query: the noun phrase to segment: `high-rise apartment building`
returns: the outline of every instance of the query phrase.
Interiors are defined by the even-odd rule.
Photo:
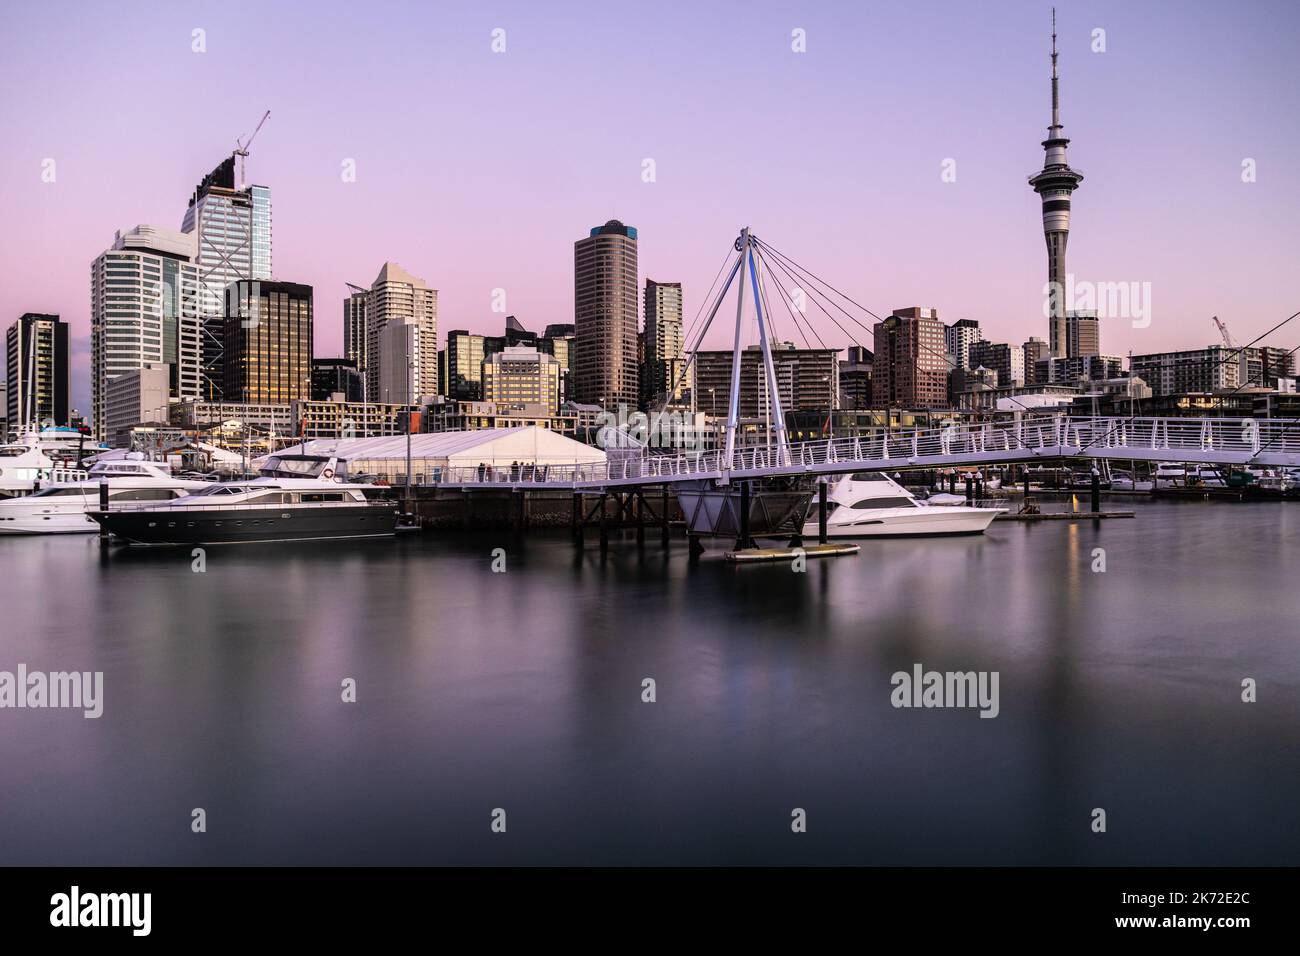
[[[234,154],[221,163],[198,184],[191,198],[183,219],[182,232],[194,234],[196,244],[194,257],[199,279],[199,310],[202,321],[203,376],[203,398],[218,401],[223,395],[224,347],[226,289],[232,282],[272,279],[272,219],[270,189],[264,186],[236,186]]]
[[[780,402],[784,412],[828,412],[839,405],[840,380],[838,350],[796,348],[792,342],[772,344],[772,357]],[[727,417],[734,352],[729,349],[694,352],[694,400],[696,410],[715,418]],[[769,390],[760,346],[754,345],[742,350],[738,412],[741,419],[760,420],[770,412]]]
[[[1214,345],[1204,349],[1172,351],[1131,356],[1130,374],[1139,377],[1148,384],[1154,396],[1190,393],[1202,393],[1237,389],[1241,384],[1241,364],[1236,350],[1220,345]]]
[[[366,312],[366,305],[369,294],[369,290],[347,283],[351,291],[343,303],[344,313],[343,341],[344,345],[344,358],[350,360],[362,378],[364,389],[364,377],[368,364],[368,350]]]
[[[681,400],[684,383],[679,382],[684,367],[683,310],[682,286],[680,282],[658,282],[647,278],[644,290],[645,325],[644,332],[645,355],[641,382],[642,404],[647,407],[654,403]]]
[[[436,342],[428,333],[426,325],[415,317],[389,319],[379,336],[379,400],[385,403],[416,404],[423,398],[431,398],[437,393],[421,391],[424,384],[429,381],[429,369],[432,364],[435,378],[438,358]]]
[[[396,263],[389,262],[384,264],[367,294],[365,305],[366,349],[367,353],[366,376],[367,401],[382,401],[383,358],[380,345],[380,337],[386,325],[391,321],[414,319],[421,328],[421,342],[437,342],[437,290],[429,287],[424,280],[408,272]],[[418,394],[431,396],[438,393],[438,368],[436,360],[424,363],[419,372]]]
[[[227,289],[224,360],[225,402],[278,405],[311,399],[313,333],[312,287],[304,284],[276,281],[239,281]]]
[[[1051,356],[1050,355],[1048,343],[1038,337],[1030,337],[1022,346],[1026,385],[1032,385],[1037,384],[1037,363]]]
[[[580,403],[597,404],[610,408],[623,404],[631,408],[636,406],[639,398],[637,358],[638,317],[638,271],[637,230],[611,219],[602,226],[592,228],[588,237],[577,241],[574,248],[575,314],[575,338],[572,399]]]
[[[167,366],[170,397],[174,402],[193,401],[207,395],[202,370],[203,344],[199,268],[196,262],[196,235],[140,224],[133,229],[118,232],[111,247],[96,258],[91,267],[91,367],[92,422],[97,440],[113,438],[104,430],[108,383],[118,376],[148,366]]]
[[[1023,347],[981,340],[972,346],[969,353],[971,369],[982,367],[996,372],[998,387],[1024,386],[1026,376]]]
[[[6,379],[5,384],[8,430],[19,436],[25,428],[39,427],[43,422],[67,426],[69,419],[69,345],[68,326],[55,314],[26,313],[18,318],[6,331]]]
[[[1066,357],[1081,358],[1100,354],[1100,330],[1098,313],[1094,311],[1069,311],[1066,316]]]
[[[951,368],[969,369],[973,367],[970,356],[970,347],[983,338],[978,321],[967,319],[962,319],[944,327],[945,349],[951,363]]]
[[[947,404],[948,370],[944,327],[935,310],[913,307],[896,311],[874,326],[873,403],[874,408],[920,408],[943,407]]]

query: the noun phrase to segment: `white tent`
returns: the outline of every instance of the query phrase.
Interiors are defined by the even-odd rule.
[[[552,430],[535,426],[522,426],[502,429],[457,431],[410,435],[410,444],[414,470],[425,473],[431,468],[461,467],[472,468],[482,464],[500,468],[514,464],[559,465],[604,463],[606,456],[603,450],[574,440]],[[391,473],[404,466],[407,452],[407,436],[400,435],[345,439],[319,439],[283,447],[282,453],[331,454],[347,460],[350,473]]]

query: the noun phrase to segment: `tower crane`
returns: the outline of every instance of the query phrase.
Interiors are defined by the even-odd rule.
[[[245,164],[245,159],[249,154],[249,147],[269,116],[271,110],[267,110],[255,128],[253,133],[248,137],[247,142],[243,142],[241,138],[237,138],[234,154],[240,157],[240,188],[246,187]]]
[[[1233,339],[1226,326],[1216,315],[1211,317],[1220,334],[1224,344],[1229,350],[1238,352],[1239,374],[1239,387],[1245,387],[1249,380],[1249,371],[1247,357],[1245,348],[1238,350]]]

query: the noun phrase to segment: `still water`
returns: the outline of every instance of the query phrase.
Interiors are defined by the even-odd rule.
[[[860,556],[811,563],[803,575],[782,566],[731,567],[712,555],[692,564],[679,537],[666,556],[655,534],[577,553],[564,535],[432,534],[380,542],[210,547],[205,573],[194,573],[188,550],[102,550],[93,536],[0,539],[0,669],[103,671],[104,715],[95,721],[70,710],[0,710],[0,864],[1300,864],[1300,505],[1109,502],[1107,504],[1139,511],[1136,519],[1092,523],[994,524],[982,538],[865,541]],[[976,710],[893,708],[890,675],[919,663],[927,669],[1000,672],[1000,716],[982,720]],[[791,809],[807,810],[807,833],[791,833]],[[206,810],[207,833],[191,833],[192,809]],[[1245,677],[1258,681],[1257,703],[1240,700]],[[1106,809],[1107,832],[1092,833],[1093,808]],[[506,573],[490,571],[495,547],[506,549]],[[490,831],[493,809],[506,810],[506,833]],[[356,679],[356,703],[341,701],[343,679]],[[656,680],[656,702],[641,701],[645,677]]]

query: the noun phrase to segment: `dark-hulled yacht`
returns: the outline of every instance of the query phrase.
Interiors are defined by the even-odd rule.
[[[93,510],[88,513],[102,528],[127,544],[154,545],[209,544],[373,537],[394,535],[398,519],[397,502],[367,497],[375,486],[347,482],[346,462],[338,457],[301,454],[282,454],[267,458],[258,478],[241,482],[217,483],[171,502]]]

